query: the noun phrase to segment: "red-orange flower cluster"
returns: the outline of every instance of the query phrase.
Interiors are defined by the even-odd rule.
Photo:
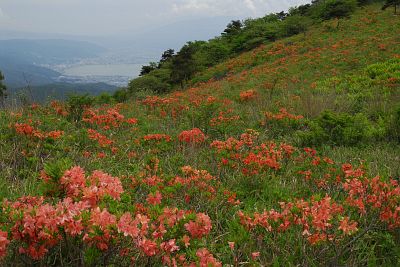
[[[199,129],[198,128],[194,128],[194,129],[186,131],[181,132],[178,137],[179,141],[182,142],[195,144],[199,144],[204,142],[206,137],[204,133]]]
[[[257,96],[257,92],[254,90],[246,90],[248,91],[241,92],[240,95],[240,100],[243,101],[248,101],[253,99]]]

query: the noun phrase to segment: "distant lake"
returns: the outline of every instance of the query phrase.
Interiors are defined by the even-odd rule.
[[[129,77],[133,78],[138,76],[143,64],[117,64],[115,65],[111,64],[109,65],[83,65],[70,68],[64,71],[64,75],[73,76],[122,76]]]

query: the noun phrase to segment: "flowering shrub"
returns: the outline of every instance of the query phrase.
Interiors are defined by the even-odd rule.
[[[57,131],[51,131],[46,133],[34,128],[34,127],[27,123],[15,123],[14,127],[17,134],[23,135],[40,139],[47,139],[45,138],[54,139],[59,139],[62,135],[63,137],[64,132],[56,130]]]
[[[13,241],[19,244],[18,253],[25,254],[35,260],[40,260],[61,242],[73,237],[80,239],[90,247],[94,246],[101,251],[108,251],[115,241],[131,238],[128,247],[119,247],[127,255],[138,250],[148,257],[155,257],[162,256],[164,262],[170,265],[175,261],[186,262],[187,260],[184,254],[178,254],[181,249],[177,242],[179,236],[163,241],[168,232],[178,227],[184,226],[185,234],[181,237],[184,247],[192,247],[189,241],[202,238],[208,235],[213,227],[210,217],[203,213],[195,213],[174,208],[164,208],[159,215],[152,219],[138,210],[135,214],[127,212],[121,215],[114,214],[106,208],[101,208],[101,203],[107,203],[108,199],[120,200],[124,191],[120,180],[100,171],[94,171],[88,178],[82,168],[77,166],[67,170],[59,180],[58,186],[63,198],[53,204],[43,197],[25,197],[13,202],[7,200],[3,202],[3,210],[8,219],[6,224],[10,229]],[[196,254],[200,262],[217,264],[217,260],[205,248]],[[0,231],[0,245],[2,256],[6,255],[7,246],[11,242],[8,238],[8,233]],[[161,194],[158,190],[155,194],[150,194],[147,199],[150,205],[161,204]],[[42,172],[44,184],[54,183],[57,179]]]
[[[240,100],[243,101],[248,101],[256,98],[257,94],[255,90],[246,90],[248,91],[241,92],[240,95]]]
[[[285,159],[290,158],[295,149],[292,146],[285,144],[278,145],[272,142],[268,143],[263,143],[258,146],[253,142],[258,133],[252,133],[250,130],[250,133],[242,134],[241,140],[230,138],[225,141],[214,141],[210,146],[217,149],[217,153],[221,158],[221,162],[223,166],[228,166],[235,169],[240,169],[246,175],[255,175],[268,170],[278,170],[282,167],[280,162]]]
[[[154,141],[159,142],[165,140],[163,141],[169,142],[171,141],[171,137],[169,135],[163,134],[148,134],[150,135],[146,135],[142,138],[146,141]]]
[[[87,109],[83,115],[82,121],[86,122],[93,125],[103,126],[103,128],[107,129],[111,127],[119,127],[122,122],[124,121],[125,117],[121,114],[119,113],[117,109],[112,108],[108,108],[102,115],[102,113],[100,109]]]
[[[97,141],[100,147],[105,147],[110,146],[113,142],[113,141],[109,139],[104,135],[100,134],[100,133],[93,129],[87,129],[87,131],[89,139]]]
[[[286,119],[293,120],[298,120],[303,119],[303,116],[301,115],[295,115],[288,112],[285,108],[281,108],[279,111],[279,113],[273,114],[275,113],[267,112],[266,111],[265,116],[267,120],[282,120]]]
[[[199,129],[198,128],[194,128],[194,129],[186,131],[181,132],[178,137],[179,141],[182,142],[195,144],[199,144],[204,142],[206,137],[204,133]]]

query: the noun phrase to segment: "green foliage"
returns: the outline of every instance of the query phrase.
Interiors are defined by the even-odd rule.
[[[222,42],[218,40],[210,40],[209,42],[201,46],[199,50],[194,54],[194,57],[196,64],[201,65],[199,66],[209,67],[213,66],[227,58],[231,52],[228,46]]]
[[[66,101],[68,113],[69,113],[68,118],[74,122],[78,122],[82,119],[83,113],[85,109],[86,108],[92,105],[95,99],[87,94],[84,95],[70,95]]]
[[[222,35],[229,36],[227,37],[238,34],[242,29],[243,25],[241,21],[239,20],[232,20],[227,26]]]
[[[171,86],[167,83],[163,82],[159,79],[156,77],[152,75],[145,75],[147,76],[140,77],[131,81],[128,86],[128,91],[133,95],[138,92],[143,91],[152,91],[158,93],[167,92]]]
[[[324,1],[319,1],[315,8],[315,16],[324,20],[328,20],[334,18],[338,18],[349,17],[356,9],[357,5],[357,1],[355,0],[326,0]]]
[[[393,79],[400,80],[400,59],[396,58],[383,63],[379,63],[371,65],[367,67],[366,71],[368,75],[371,79],[384,80]]]
[[[57,160],[53,161],[46,162],[44,165],[44,170],[46,173],[48,175],[56,181],[57,181],[63,176],[65,171],[71,168],[73,164],[71,160],[67,158],[62,158]]]
[[[181,88],[183,88],[185,82],[192,78],[193,74],[197,71],[198,67],[195,63],[194,54],[204,42],[189,42],[185,45],[184,45],[174,58],[173,57],[172,62],[171,69],[172,67],[171,75],[171,79],[172,83],[181,85]]]
[[[394,110],[389,120],[388,128],[387,130],[388,132],[387,133],[390,138],[396,141],[400,142],[400,105],[398,105]]]
[[[96,100],[95,98],[96,103],[101,104],[110,104],[112,103],[114,99],[112,95],[111,95],[107,92],[105,92],[96,97]]]
[[[128,90],[124,88],[121,89],[114,92],[112,97],[114,98],[116,102],[120,103],[124,102],[128,100],[129,96]]]
[[[318,82],[316,88],[316,93],[330,94],[335,95],[335,102],[338,106],[343,103],[347,103],[344,111],[351,113],[364,112],[372,117],[386,116],[385,112],[382,112],[385,101],[390,100],[395,100],[399,96],[399,91],[396,89],[400,82],[400,59],[392,59],[388,61],[374,64],[368,66],[359,74],[353,74],[340,77],[334,77]]]
[[[150,73],[151,72],[156,69],[157,69],[157,63],[153,62],[149,62],[151,63],[148,65],[142,66],[142,68],[139,76],[143,76]]]
[[[309,130],[305,132],[299,132],[299,135],[303,144],[308,145],[313,145],[318,146],[324,144],[336,145],[338,146],[342,145],[346,146],[351,145],[356,145],[369,140],[374,134],[374,130],[372,125],[368,119],[366,118],[364,114],[360,113],[353,116],[345,113],[335,113],[331,111],[325,111],[317,118],[308,123]]]
[[[308,17],[297,15],[293,15],[295,16],[290,16],[286,18],[283,24],[283,29],[285,36],[290,36],[302,33],[307,31],[307,30],[312,23],[312,20]]]

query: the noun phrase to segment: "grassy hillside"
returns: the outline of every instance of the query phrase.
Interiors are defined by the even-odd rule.
[[[394,16],[391,10],[381,11],[379,4],[360,8],[350,19],[330,20],[314,26],[305,33],[264,45],[195,75],[189,89],[162,95],[139,95],[125,103],[94,104],[86,98],[75,97],[64,103],[55,101],[50,105],[0,112],[0,197],[3,201],[0,217],[0,252],[5,266],[25,265],[90,266],[175,266],[300,266],[398,266],[400,259],[400,184],[400,16]]]

